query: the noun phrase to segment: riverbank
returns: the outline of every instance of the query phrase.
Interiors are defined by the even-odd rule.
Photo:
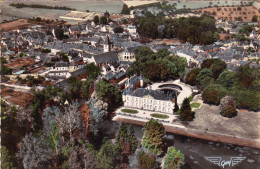
[[[260,149],[260,142],[259,140],[241,137],[239,137],[231,135],[219,133],[210,132],[206,131],[201,131],[193,129],[187,128],[182,128],[170,126],[166,124],[164,124],[164,125],[166,132],[182,135],[195,138],[202,139],[215,142],[219,142],[233,144],[237,145],[250,147]],[[122,122],[126,123],[140,126],[144,126],[145,124],[148,120],[134,120],[130,118],[121,116],[116,116],[114,119],[115,121]]]

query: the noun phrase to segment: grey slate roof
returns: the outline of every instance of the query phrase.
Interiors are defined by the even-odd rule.
[[[168,100],[172,99],[163,92],[164,91],[156,90],[150,90],[142,88],[139,88],[133,92],[132,95],[132,96],[141,97],[148,95],[152,96],[154,99],[159,100]]]
[[[57,62],[55,65],[55,67],[67,67],[69,65],[65,62]]]
[[[103,53],[102,54],[96,55],[93,56],[96,63],[96,64],[107,63],[111,63],[116,62],[120,59],[118,59],[118,55],[117,52],[113,51],[109,52]]]

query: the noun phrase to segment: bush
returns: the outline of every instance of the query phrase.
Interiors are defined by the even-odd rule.
[[[220,102],[220,107],[221,111],[220,114],[225,117],[232,117],[236,116],[237,113],[236,108],[236,104],[234,98],[231,96],[226,96],[222,98]]]
[[[152,117],[161,118],[162,119],[166,119],[170,117],[167,115],[165,115],[153,113],[154,114],[151,114]]]
[[[137,110],[127,109],[121,109],[122,112],[133,114],[137,114],[139,112]]]

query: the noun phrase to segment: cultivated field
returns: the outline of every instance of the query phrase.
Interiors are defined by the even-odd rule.
[[[217,19],[222,19],[220,18],[227,19],[233,21],[237,20],[240,16],[244,22],[252,22],[252,17],[255,15],[257,15],[259,19],[260,17],[260,12],[253,6],[244,6],[246,7],[241,7],[241,9],[240,11],[238,7],[215,7],[211,8],[199,9],[196,11],[200,11],[203,13],[208,12]]]
[[[6,31],[14,30],[20,28],[28,27],[29,26],[33,24],[29,23],[26,19],[18,19],[20,20],[11,21],[13,22],[4,23],[0,24],[0,29]]]

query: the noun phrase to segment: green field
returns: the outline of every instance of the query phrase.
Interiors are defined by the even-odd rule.
[[[121,109],[122,112],[127,113],[133,114],[137,114],[139,112],[137,110],[127,109]]]
[[[193,102],[195,103],[192,103],[190,104],[191,108],[199,108],[201,104],[199,103]]]
[[[170,117],[168,115],[164,115],[155,113],[150,115],[153,117],[157,118],[166,119]]]

